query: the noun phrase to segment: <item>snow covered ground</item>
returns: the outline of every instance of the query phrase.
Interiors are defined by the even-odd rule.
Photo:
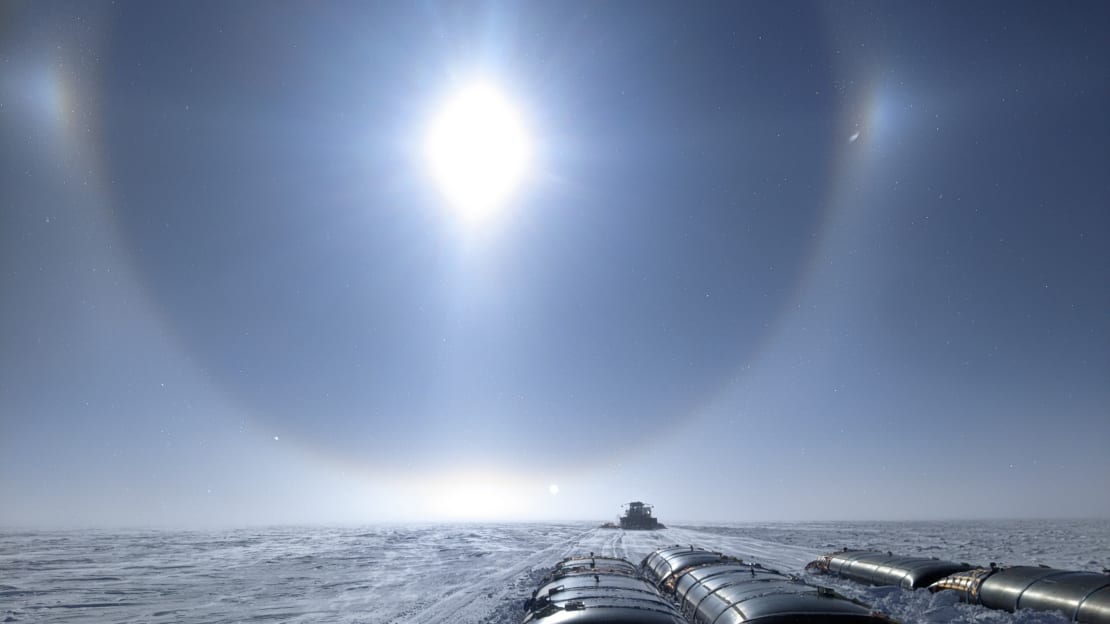
[[[320,622],[412,624],[516,624],[522,616],[521,604],[556,561],[575,552],[615,555],[638,562],[650,551],[671,544],[695,544],[796,573],[817,555],[845,546],[927,555],[973,563],[1042,564],[1071,569],[1100,570],[1110,566],[1110,520],[1080,521],[747,524],[670,528],[656,533],[598,529],[586,524],[515,524],[384,526],[365,528],[288,528],[215,532],[0,532],[0,622]],[[904,622],[1022,624],[1065,622],[1059,615],[1027,612],[1014,615],[956,603],[950,595],[867,587],[816,575],[809,579],[865,601]]]

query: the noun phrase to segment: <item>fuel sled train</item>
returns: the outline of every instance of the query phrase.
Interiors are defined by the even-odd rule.
[[[1110,624],[1110,574],[1091,572],[1059,570],[1042,566],[1022,566],[1000,567],[992,563],[986,568],[942,560],[899,556],[889,552],[845,550],[825,555],[807,565],[807,570],[836,575],[860,582],[876,585],[893,585],[908,589],[927,588],[932,592],[951,590],[958,592],[962,601],[995,609],[1013,611],[1024,609],[1061,612],[1073,621],[1088,624]]]
[[[863,604],[840,595],[828,588],[808,584],[796,577],[719,553],[688,546],[676,546],[652,552],[638,566],[624,559],[594,556],[572,557],[559,562],[525,604],[524,624],[785,624],[790,623],[891,624],[892,620]]]
[[[624,559],[593,555],[567,558],[559,562],[525,603],[525,624],[895,624],[892,619],[861,602],[843,596],[832,590],[748,561],[692,546],[667,547],[650,553],[638,566]],[[1074,622],[1089,624],[1110,624],[1110,574],[1059,570],[1045,567],[1023,566],[978,568],[965,564],[930,558],[899,556],[892,553],[846,549],[820,557],[805,567],[808,571],[835,575],[863,583],[933,591],[955,590],[965,602],[1010,611],[1025,609],[1062,612]]]

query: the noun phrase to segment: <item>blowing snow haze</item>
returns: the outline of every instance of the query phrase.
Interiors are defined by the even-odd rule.
[[[208,525],[309,522],[608,519],[628,500],[650,501],[665,521],[1110,516],[1110,115],[1110,6],[1105,3],[732,3],[713,6],[574,3],[271,3],[7,2],[0,13],[0,526]]]

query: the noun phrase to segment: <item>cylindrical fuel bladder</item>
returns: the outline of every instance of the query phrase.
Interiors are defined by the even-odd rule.
[[[974,569],[948,576],[930,586],[930,591],[953,590],[959,592],[961,599],[967,602],[1001,610],[1014,611],[1020,609],[1049,610],[1060,611],[1074,621],[1089,624],[1110,624],[1110,575],[1092,572],[1070,571],[1030,566],[1001,567]]]
[[[799,579],[756,564],[747,564],[738,559],[694,548],[677,547],[654,552],[645,559],[642,566],[652,580],[679,603],[683,614],[691,624],[784,624],[797,622],[851,624],[890,624],[890,620],[867,606],[839,595],[830,589],[807,584]]]
[[[939,579],[970,568],[965,564],[931,558],[913,557],[897,555],[887,552],[852,550],[846,550],[825,555],[807,565],[806,570],[825,572],[867,584],[897,586],[907,589],[927,587]]]
[[[640,576],[637,567],[627,560],[589,556],[569,558],[559,563],[534,592],[532,597],[525,605],[526,612],[523,623],[530,624],[687,624],[675,606],[660,594],[653,584]]]

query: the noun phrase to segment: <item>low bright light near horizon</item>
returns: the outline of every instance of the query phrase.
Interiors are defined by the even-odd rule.
[[[556,495],[559,493],[559,486],[556,484],[551,484],[548,489],[551,495]]]
[[[451,206],[468,221],[482,221],[502,209],[527,174],[532,158],[531,141],[521,114],[508,97],[490,83],[476,83],[459,91],[447,101],[431,123],[426,139],[425,152],[432,174]]]

